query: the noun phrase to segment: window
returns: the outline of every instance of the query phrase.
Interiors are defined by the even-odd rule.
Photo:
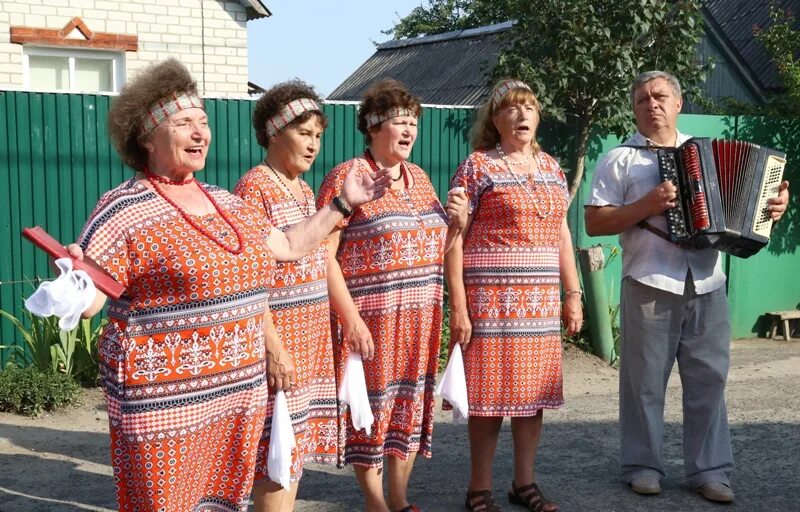
[[[25,46],[23,54],[24,84],[26,89],[41,91],[64,92],[99,92],[112,93],[119,92],[124,81],[124,53],[118,52],[87,50],[63,49]]]

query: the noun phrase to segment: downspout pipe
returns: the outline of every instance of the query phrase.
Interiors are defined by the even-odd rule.
[[[602,247],[598,245],[583,249],[579,249],[578,256],[583,282],[589,329],[590,339],[594,354],[610,365],[613,360],[613,340],[610,311],[604,276],[605,258]]]

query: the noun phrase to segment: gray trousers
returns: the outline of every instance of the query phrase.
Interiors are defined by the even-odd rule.
[[[658,479],[664,476],[663,449],[665,392],[673,364],[677,360],[683,391],[683,450],[685,477],[689,486],[697,487],[711,481],[729,484],[728,474],[733,466],[733,457],[724,396],[730,357],[730,327],[727,300],[724,286],[708,294],[696,295],[692,279],[687,279],[685,293],[681,296],[648,286],[627,277],[623,281],[621,291],[620,416],[622,479],[627,483],[640,476],[652,476]]]

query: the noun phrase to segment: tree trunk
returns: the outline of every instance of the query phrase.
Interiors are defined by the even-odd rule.
[[[570,205],[574,198],[581,184],[583,178],[585,161],[591,125],[591,118],[582,116],[578,120],[578,138],[575,151],[574,160],[574,166],[572,172],[572,178],[569,187],[569,195]]]

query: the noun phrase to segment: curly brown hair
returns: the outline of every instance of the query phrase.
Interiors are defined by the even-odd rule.
[[[139,72],[136,77],[127,83],[118,97],[113,100],[108,115],[108,129],[112,141],[123,162],[137,171],[143,170],[147,165],[148,153],[143,145],[151,134],[144,132],[143,125],[144,117],[149,108],[158,101],[173,94],[197,95],[197,84],[185,66],[173,57],[162,62],[150,65]]]
[[[471,143],[473,150],[484,150],[492,148],[500,141],[500,135],[494,123],[493,118],[498,111],[512,105],[532,104],[536,109],[540,119],[542,112],[541,106],[534,92],[521,87],[512,89],[505,94],[496,106],[493,101],[494,92],[502,83],[507,82],[509,78],[504,78],[495,84],[489,97],[481,108],[477,117],[471,129]],[[531,149],[536,154],[541,149],[536,139],[534,131],[534,138]]]
[[[253,113],[252,120],[258,144],[266,149],[268,148],[269,138],[266,129],[267,120],[278,113],[289,103],[297,99],[306,98],[314,100],[318,105],[323,102],[310,85],[299,79],[294,79],[274,86],[263,94],[256,103]],[[323,130],[327,127],[328,119],[322,111],[307,111],[296,118],[286,126],[298,125],[306,122],[313,116],[317,116]]]
[[[405,108],[413,112],[415,116],[419,118],[421,114],[421,104],[418,98],[412,95],[402,82],[387,78],[372,83],[364,93],[358,112],[358,130],[365,135],[365,142],[368,147],[371,143],[370,129],[380,130],[380,124],[367,129],[367,117],[371,114],[383,114],[396,107]]]

